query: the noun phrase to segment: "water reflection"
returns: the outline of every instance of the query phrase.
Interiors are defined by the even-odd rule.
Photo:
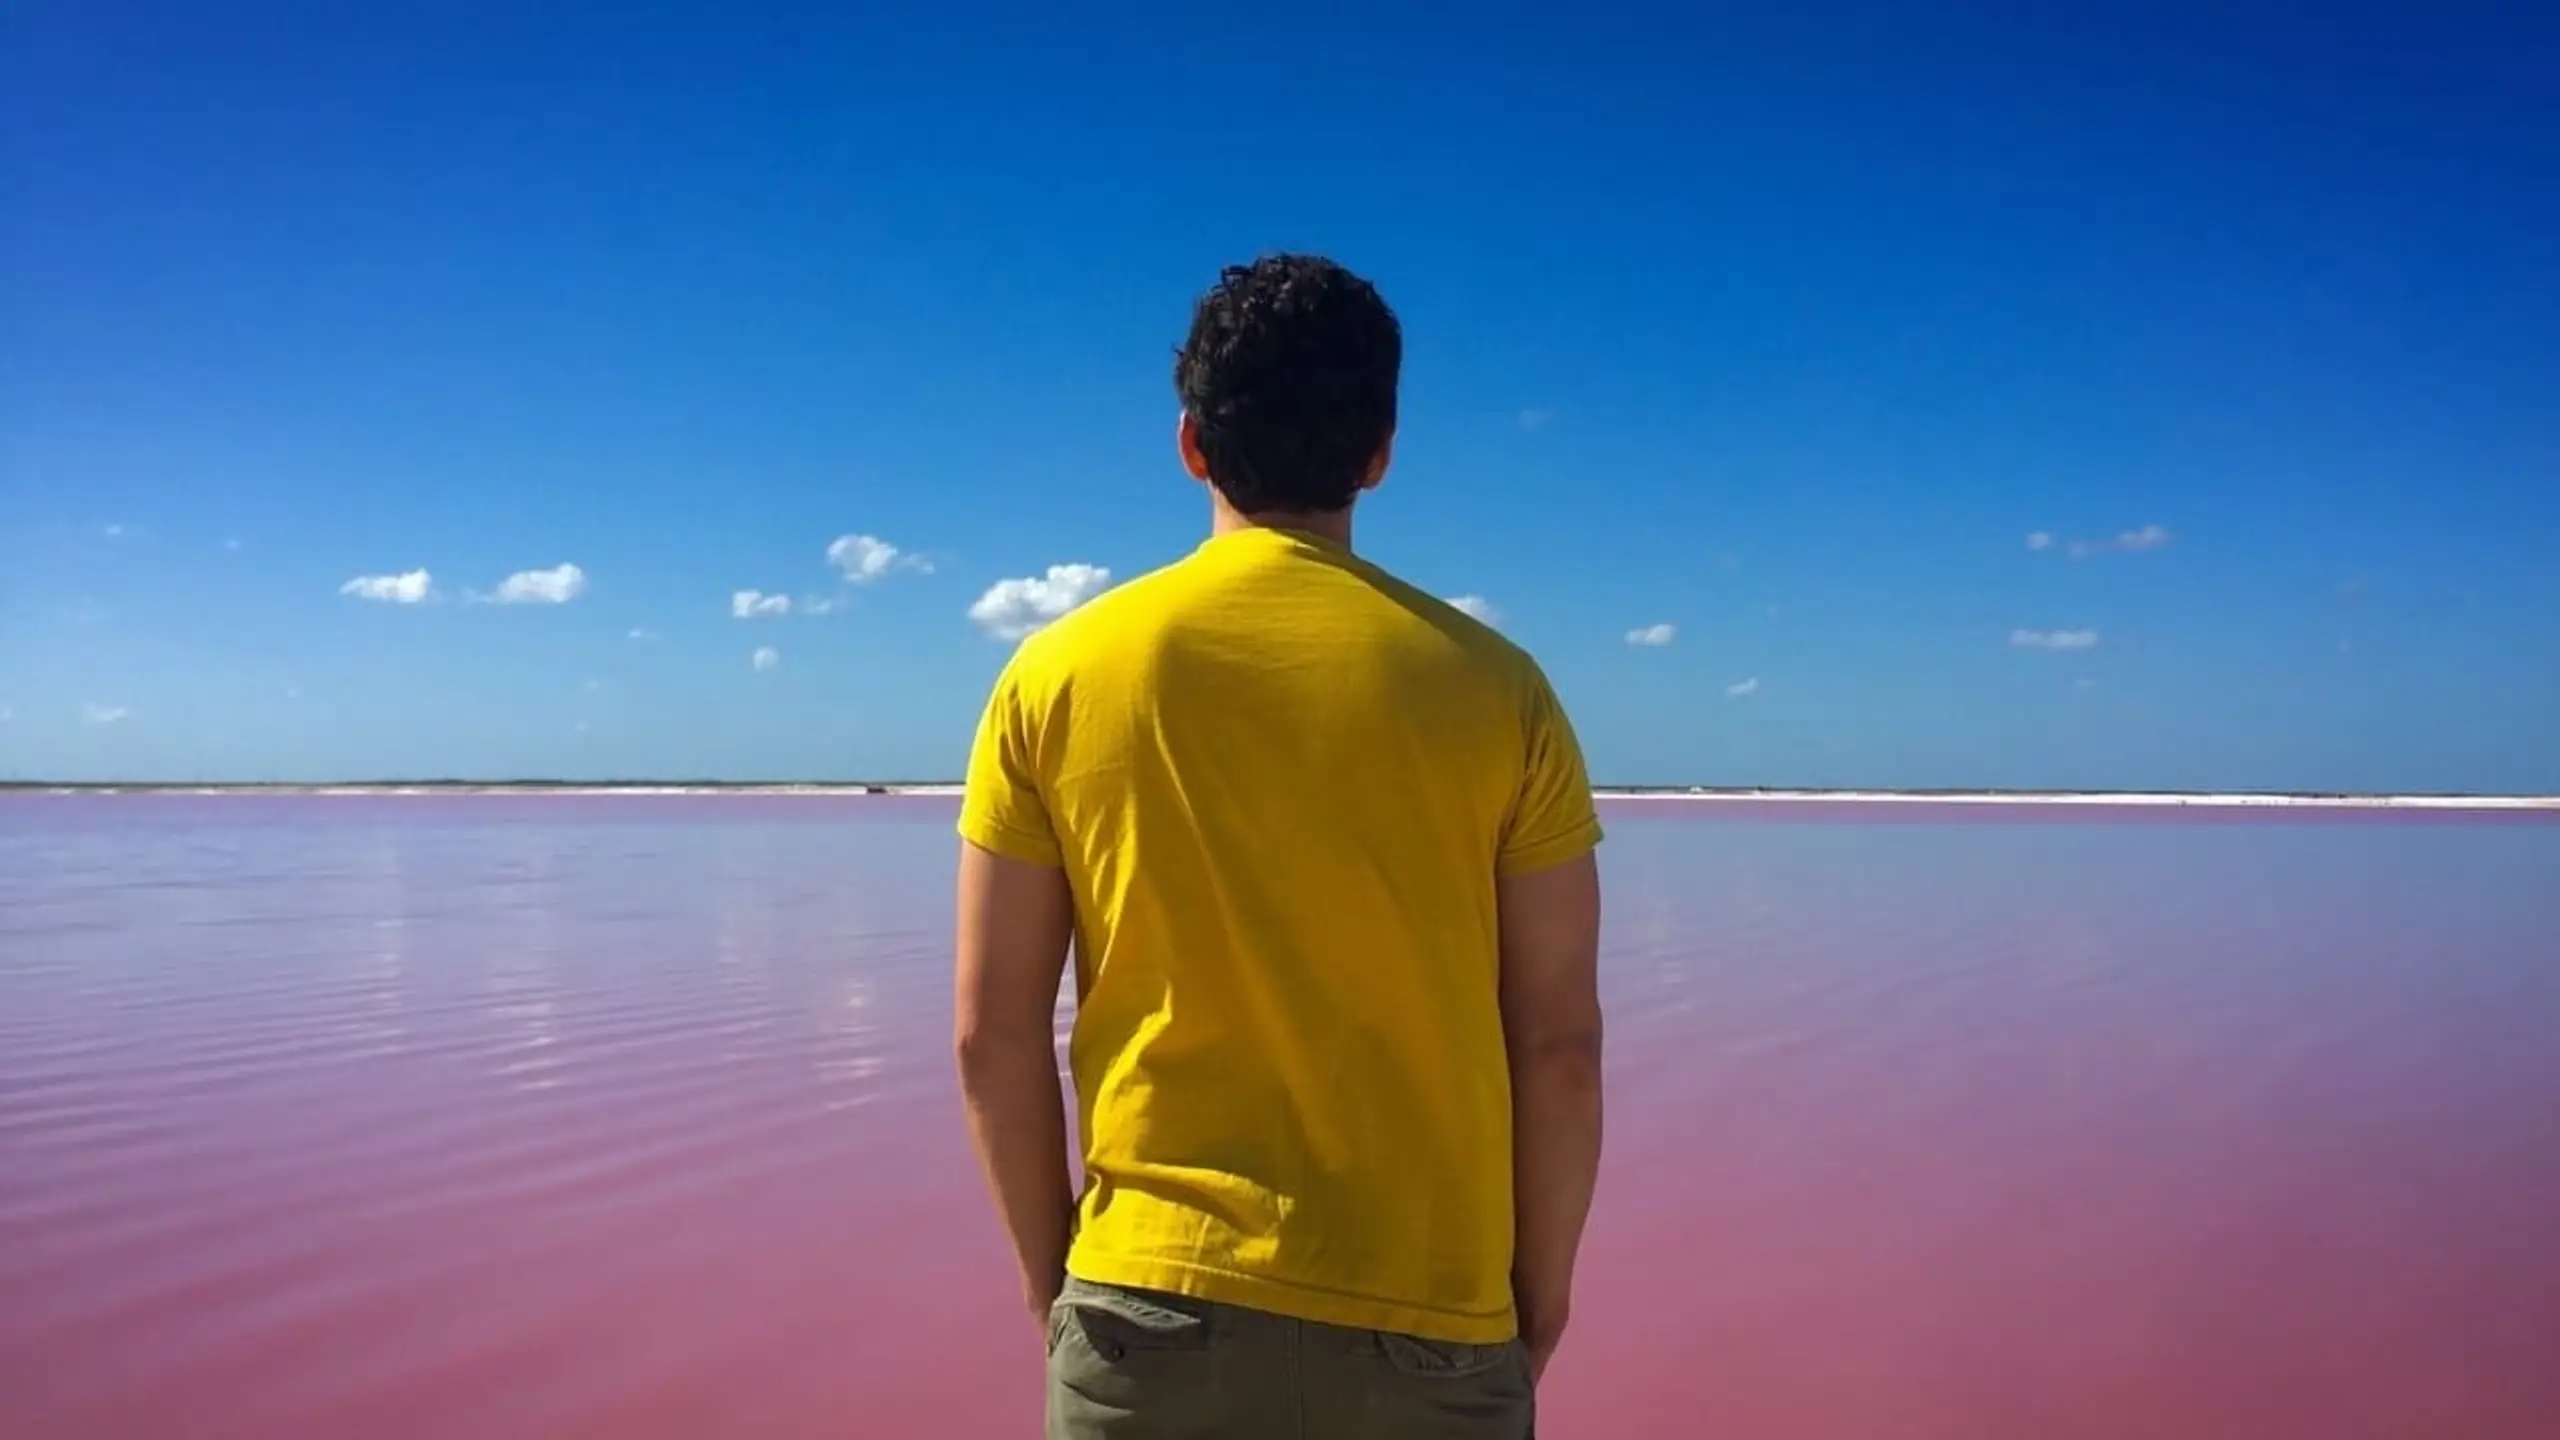
[[[865,982],[857,977],[842,981],[837,995],[819,1011],[822,1042],[812,1056],[828,1112],[851,1108],[876,1097],[872,1082],[886,1064],[875,1039],[878,1029],[870,1012],[871,994]]]
[[[713,956],[721,997],[715,1029],[726,1056],[737,1061],[762,1055],[774,1024],[775,960],[771,944],[773,891],[750,848],[758,839],[756,831],[724,829],[714,836],[710,857],[714,906]]]
[[[344,978],[346,1010],[338,1030],[350,1061],[397,1055],[406,1050],[409,1034],[407,986],[411,918],[407,848],[390,831],[374,831],[363,848],[365,862],[359,873],[365,882],[354,901],[351,922],[362,927],[362,943],[356,947]]]
[[[514,1091],[531,1093],[555,1089],[563,1082],[568,1056],[561,1044],[563,1008],[558,967],[561,929],[570,917],[556,855],[548,848],[547,837],[537,831],[496,852],[498,873],[485,889],[493,933],[485,943],[482,976],[483,1012],[496,1036],[485,1053],[491,1075]]]

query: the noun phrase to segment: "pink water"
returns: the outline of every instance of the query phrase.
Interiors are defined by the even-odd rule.
[[[0,1436],[1021,1436],[1037,1433],[1038,1350],[965,1149],[945,1058],[949,802],[845,799],[219,799],[0,798]],[[1542,1397],[1553,1437],[2555,1437],[2560,1417],[2560,827],[2535,823],[2074,821],[2020,811],[1875,817],[1648,804],[1617,809],[1607,853],[1614,1130],[1575,1329]]]

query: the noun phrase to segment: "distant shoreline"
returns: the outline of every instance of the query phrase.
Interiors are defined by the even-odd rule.
[[[1854,790],[1681,786],[1594,787],[1594,796],[1603,800],[1972,805],[2072,805],[2113,808],[2142,807],[2484,810],[2560,810],[2560,795],[2498,795],[2241,792]],[[70,783],[0,782],[0,798],[11,794],[360,797],[533,795],[646,797],[720,795],[830,797],[959,795],[964,787],[954,782],[743,783],[710,782],[433,782],[176,784],[96,782]]]

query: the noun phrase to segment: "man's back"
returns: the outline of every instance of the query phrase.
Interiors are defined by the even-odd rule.
[[[1198,1297],[1296,1318],[1477,1344],[1512,1336],[1511,1098],[1500,1006],[1496,875],[1580,857],[1599,837],[1571,728],[1533,661],[1488,628],[1321,538],[1281,528],[1243,527],[1215,536],[1184,561],[1126,585],[1025,643],[996,689],[973,752],[962,834],[995,854],[1062,868],[1074,901],[1079,1009],[1071,1051],[1088,1172],[1069,1269],[1078,1279]]]
[[[1535,1429],[1535,1387],[1569,1322],[1573,1271],[1598,1172],[1603,1123],[1596,816],[1574,734],[1534,662],[1491,630],[1352,555],[1352,511],[1391,468],[1402,358],[1401,326],[1373,285],[1321,256],[1277,255],[1225,270],[1198,302],[1174,365],[1180,464],[1208,496],[1212,537],[1187,559],[1108,593],[1020,646],[983,714],[970,763],[955,887],[954,1044],[967,1120],[1047,1346],[1051,1440],[1155,1440],[1160,1437],[1521,1440]],[[1086,1165],[1075,1188],[1053,1047],[1056,996],[1072,948],[1079,1001],[1071,1050]]]

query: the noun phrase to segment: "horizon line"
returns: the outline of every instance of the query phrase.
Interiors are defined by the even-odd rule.
[[[1985,787],[1716,786],[1671,784],[1593,785],[1591,792],[1598,799],[1986,804],[1990,803],[2146,806],[2294,806],[2320,808],[2560,809],[2560,794],[2240,790],[2053,789]],[[955,780],[814,781],[474,779],[435,779],[339,781],[210,781],[0,780],[0,797],[11,793],[368,796],[447,794],[653,795],[752,794],[792,796],[949,796],[961,793],[965,784]]]

